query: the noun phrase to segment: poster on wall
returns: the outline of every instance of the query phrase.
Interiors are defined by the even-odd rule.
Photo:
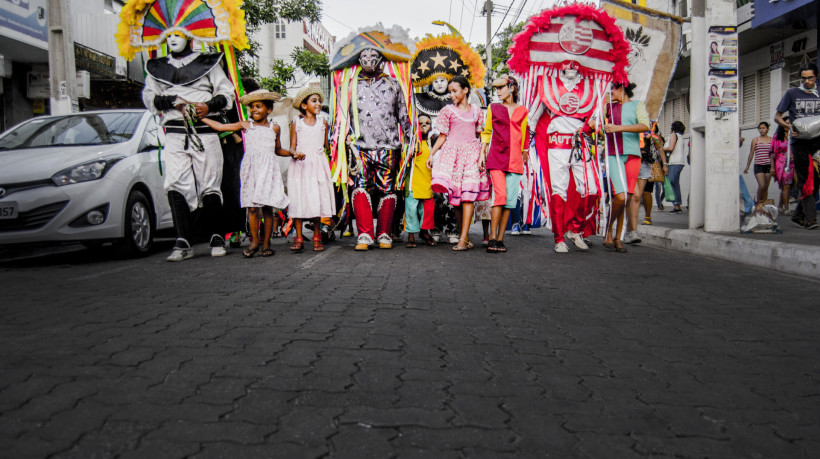
[[[43,49],[47,49],[48,41],[46,7],[47,0],[0,0],[0,29],[3,35]]]
[[[707,111],[718,112],[719,114],[737,112],[739,87],[738,72],[738,49],[737,26],[711,26],[708,30],[709,51],[708,55],[707,100]]]

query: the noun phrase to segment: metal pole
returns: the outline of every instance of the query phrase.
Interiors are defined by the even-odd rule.
[[[73,39],[71,33],[69,7],[69,2],[62,0],[48,0],[48,45],[49,61],[51,114],[69,114],[76,110],[76,76]]]
[[[491,83],[493,78],[491,74],[492,64],[492,50],[491,39],[492,35],[491,24],[491,16],[493,9],[493,3],[491,0],[487,0],[484,6],[487,19],[486,24],[486,67],[487,69],[486,76],[488,83]]]

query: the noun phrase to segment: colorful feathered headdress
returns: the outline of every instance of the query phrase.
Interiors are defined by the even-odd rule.
[[[514,43],[509,52],[511,57],[507,64],[515,72],[524,76],[534,67],[542,67],[559,70],[569,61],[576,62],[580,74],[592,78],[601,78],[617,82],[627,82],[627,75],[625,69],[628,64],[629,44],[624,37],[623,31],[615,24],[615,20],[605,11],[586,4],[574,4],[567,6],[545,10],[538,15],[530,18],[524,29],[514,37]]]
[[[465,43],[462,37],[451,34],[445,34],[434,37],[428,34],[425,38],[415,44],[417,49],[410,69],[414,87],[422,87],[430,84],[437,78],[442,76],[449,79],[459,75],[466,77],[472,87],[479,88],[483,87],[486,70],[480,56]]]
[[[353,32],[344,39],[337,42],[331,55],[330,70],[338,70],[356,65],[361,51],[370,48],[377,50],[387,61],[396,62],[407,62],[411,60],[415,47],[407,30],[396,25],[388,29],[378,22],[375,26],[363,28],[357,32]]]
[[[120,12],[121,21],[115,37],[119,47],[120,54],[130,61],[138,51],[157,49],[169,34],[178,32],[189,38],[208,43],[220,43],[229,44],[239,49],[249,48],[246,32],[244,12],[240,7],[242,0],[128,0]]]

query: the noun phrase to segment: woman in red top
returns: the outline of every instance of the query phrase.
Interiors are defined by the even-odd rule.
[[[493,191],[492,208],[488,252],[506,252],[503,239],[510,210],[516,207],[520,182],[527,160],[529,140],[527,125],[528,110],[518,103],[519,86],[516,79],[509,76],[503,76],[493,81],[493,86],[501,103],[491,104],[488,108],[484,130],[480,136],[483,144],[481,165],[482,169],[486,167],[490,175]]]

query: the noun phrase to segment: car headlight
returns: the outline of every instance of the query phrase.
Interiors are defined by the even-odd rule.
[[[124,158],[120,157],[102,159],[74,166],[70,168],[61,171],[54,175],[51,179],[57,186],[61,186],[83,182],[96,180],[102,178],[113,164]]]

